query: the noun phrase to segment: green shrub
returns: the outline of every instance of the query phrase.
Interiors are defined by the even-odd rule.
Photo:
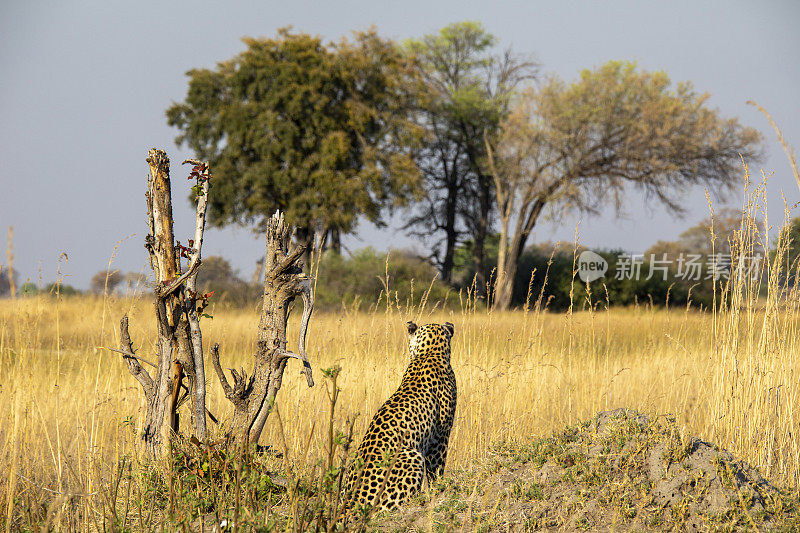
[[[54,297],[57,293],[61,296],[73,296],[81,294],[79,290],[70,285],[61,283],[48,283],[43,290],[44,293],[52,294]]]
[[[520,258],[512,289],[512,306],[521,307],[527,304],[532,308],[538,300],[543,307],[560,312],[569,308],[571,294],[574,309],[583,309],[589,303],[586,285],[574,271],[574,258],[587,249],[579,246],[574,257],[572,247],[559,247],[551,242],[527,247]],[[694,306],[710,307],[713,299],[713,284],[711,280],[702,279],[698,281],[678,279],[673,264],[664,280],[660,271],[647,280],[650,269],[650,261],[641,262],[639,279],[617,279],[618,260],[625,252],[619,250],[603,251],[594,250],[608,262],[608,269],[604,277],[589,284],[592,305],[607,303],[612,306],[626,306],[653,302],[656,306],[673,305],[685,305],[689,298]],[[454,276],[456,287],[466,288],[472,284],[475,274],[471,258],[471,242],[467,242],[456,250]],[[485,277],[490,282],[495,279],[498,236],[493,234],[486,242],[487,261]]]
[[[31,282],[26,282],[18,289],[18,294],[22,296],[29,296],[38,294],[39,289],[35,283]]]
[[[384,253],[369,247],[357,251],[348,257],[329,251],[325,253],[320,261],[316,283],[315,305],[325,309],[344,307],[357,309],[377,305],[387,305],[387,288],[392,305],[416,305],[430,289],[428,296],[429,306],[437,304],[444,305],[448,299],[453,303],[453,294],[444,284],[438,281],[436,269],[431,265],[407,251],[397,250]]]

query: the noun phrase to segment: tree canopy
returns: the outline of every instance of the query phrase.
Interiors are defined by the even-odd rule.
[[[401,111],[407,102],[402,86],[405,59],[393,44],[370,32],[357,34],[354,40],[326,45],[317,37],[282,29],[275,39],[244,39],[247,49],[230,60],[219,63],[216,69],[198,69],[188,72],[189,86],[185,101],[173,104],[167,111],[168,123],[182,131],[175,141],[189,146],[200,158],[213,162],[215,180],[209,215],[212,224],[240,223],[262,225],[277,208],[284,212],[289,222],[298,227],[298,237],[309,242],[316,233],[353,231],[359,215],[380,224],[383,207],[403,204],[415,191],[419,173],[410,154],[415,134]]]
[[[761,135],[755,129],[744,127],[735,119],[728,119],[707,105],[708,95],[697,93],[688,81],[673,85],[666,73],[641,71],[633,62],[612,61],[592,70],[584,70],[575,82],[568,84],[554,76],[540,87],[520,94],[513,111],[504,122],[499,137],[484,139],[491,156],[487,163],[494,177],[501,227],[501,246],[498,261],[498,306],[507,307],[510,301],[509,283],[530,234],[546,206],[593,213],[609,203],[619,210],[629,188],[640,189],[676,214],[684,213],[681,201],[689,186],[701,184],[718,193],[730,190],[740,172],[741,159],[759,160]]]
[[[458,243],[468,238],[475,242],[473,258],[478,272],[483,271],[484,241],[491,230],[493,207],[491,187],[492,181],[482,164],[485,154],[482,140],[485,131],[494,136],[500,123],[507,114],[511,98],[517,88],[536,74],[537,65],[531,59],[517,56],[509,50],[499,53],[495,50],[497,39],[478,22],[462,22],[449,25],[438,32],[404,42],[404,48],[414,63],[415,118],[426,133],[425,141],[418,153],[417,162],[423,175],[426,194],[405,224],[415,235],[434,238],[431,257],[440,266],[444,280],[450,283],[453,264],[453,253]]]

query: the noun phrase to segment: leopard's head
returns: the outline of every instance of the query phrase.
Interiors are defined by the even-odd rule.
[[[418,326],[409,320],[408,324],[409,342],[409,349],[412,360],[418,355],[433,350],[442,350],[449,355],[450,351],[450,342],[454,333],[454,325],[449,322],[442,324],[429,324]]]

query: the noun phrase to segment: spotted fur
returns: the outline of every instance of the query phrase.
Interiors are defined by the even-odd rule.
[[[402,504],[410,495],[421,489],[425,478],[434,479],[444,472],[448,442],[454,419],[457,393],[455,376],[450,363],[451,350],[450,343],[454,330],[452,323],[417,326],[412,322],[408,322],[410,360],[398,389],[383,405],[374,416],[358,449],[355,462],[348,481],[349,506],[376,506],[381,509],[392,509]]]

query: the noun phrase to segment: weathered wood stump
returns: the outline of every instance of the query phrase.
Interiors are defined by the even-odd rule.
[[[229,434],[235,442],[242,444],[257,444],[267,419],[272,410],[288,359],[293,358],[300,359],[309,388],[314,385],[311,367],[305,351],[306,338],[313,307],[313,299],[310,279],[303,271],[302,257],[305,251],[305,244],[292,244],[292,233],[281,212],[276,212],[268,221],[266,233],[266,255],[264,265],[264,286],[262,308],[258,329],[257,348],[253,372],[249,379],[244,371],[231,370],[233,385],[229,384],[220,363],[218,345],[213,346],[211,354],[213,364],[226,396],[234,404],[234,415]],[[303,306],[297,354],[287,349],[286,329],[292,303],[299,296],[302,300]]]
[[[206,393],[202,341],[199,323],[199,315],[208,300],[196,293],[196,276],[201,263],[201,254],[210,176],[208,165],[194,160],[184,161],[194,165],[191,177],[195,177],[197,198],[195,236],[186,248],[174,242],[169,160],[164,150],[150,149],[147,159],[150,169],[146,195],[149,232],[145,239],[155,280],[155,312],[157,320],[157,364],[154,378],[144,369],[135,353],[128,329],[128,316],[123,316],[120,325],[120,349],[131,373],[142,385],[147,405],[142,437],[148,451],[153,455],[158,455],[163,444],[168,442],[180,429],[178,409],[184,401],[191,401],[191,419],[196,436],[203,441],[207,438],[205,397]],[[181,255],[189,261],[186,271],[182,272]]]
[[[201,251],[211,175],[207,164],[194,160],[184,161],[194,165],[191,176],[197,182],[192,189],[197,197],[195,235],[187,248],[174,241],[169,160],[163,150],[151,149],[147,159],[150,169],[146,194],[149,231],[145,241],[155,279],[155,311],[157,322],[157,363],[150,363],[156,368],[154,378],[140,365],[147,360],[136,355],[129,332],[127,315],[120,322],[120,349],[131,373],[141,383],[147,404],[142,438],[151,455],[159,455],[162,445],[180,432],[178,409],[186,400],[191,402],[191,421],[196,435],[202,442],[207,439],[205,398],[206,394],[202,339],[199,318],[209,295],[197,295],[196,276],[201,264]],[[220,364],[218,344],[212,348],[212,362],[227,397],[234,405],[234,414],[229,434],[236,443],[257,444],[278,392],[288,358],[300,359],[309,387],[314,385],[311,368],[304,348],[313,306],[311,280],[304,274],[302,257],[307,250],[304,244],[292,244],[293,236],[281,213],[277,212],[268,222],[266,234],[267,253],[265,257],[263,302],[258,332],[258,345],[253,372],[249,379],[244,371],[231,370],[233,386],[227,380]],[[286,330],[290,311],[297,296],[302,299],[303,306],[297,354],[287,349]],[[181,256],[189,261],[186,271],[182,271]]]

